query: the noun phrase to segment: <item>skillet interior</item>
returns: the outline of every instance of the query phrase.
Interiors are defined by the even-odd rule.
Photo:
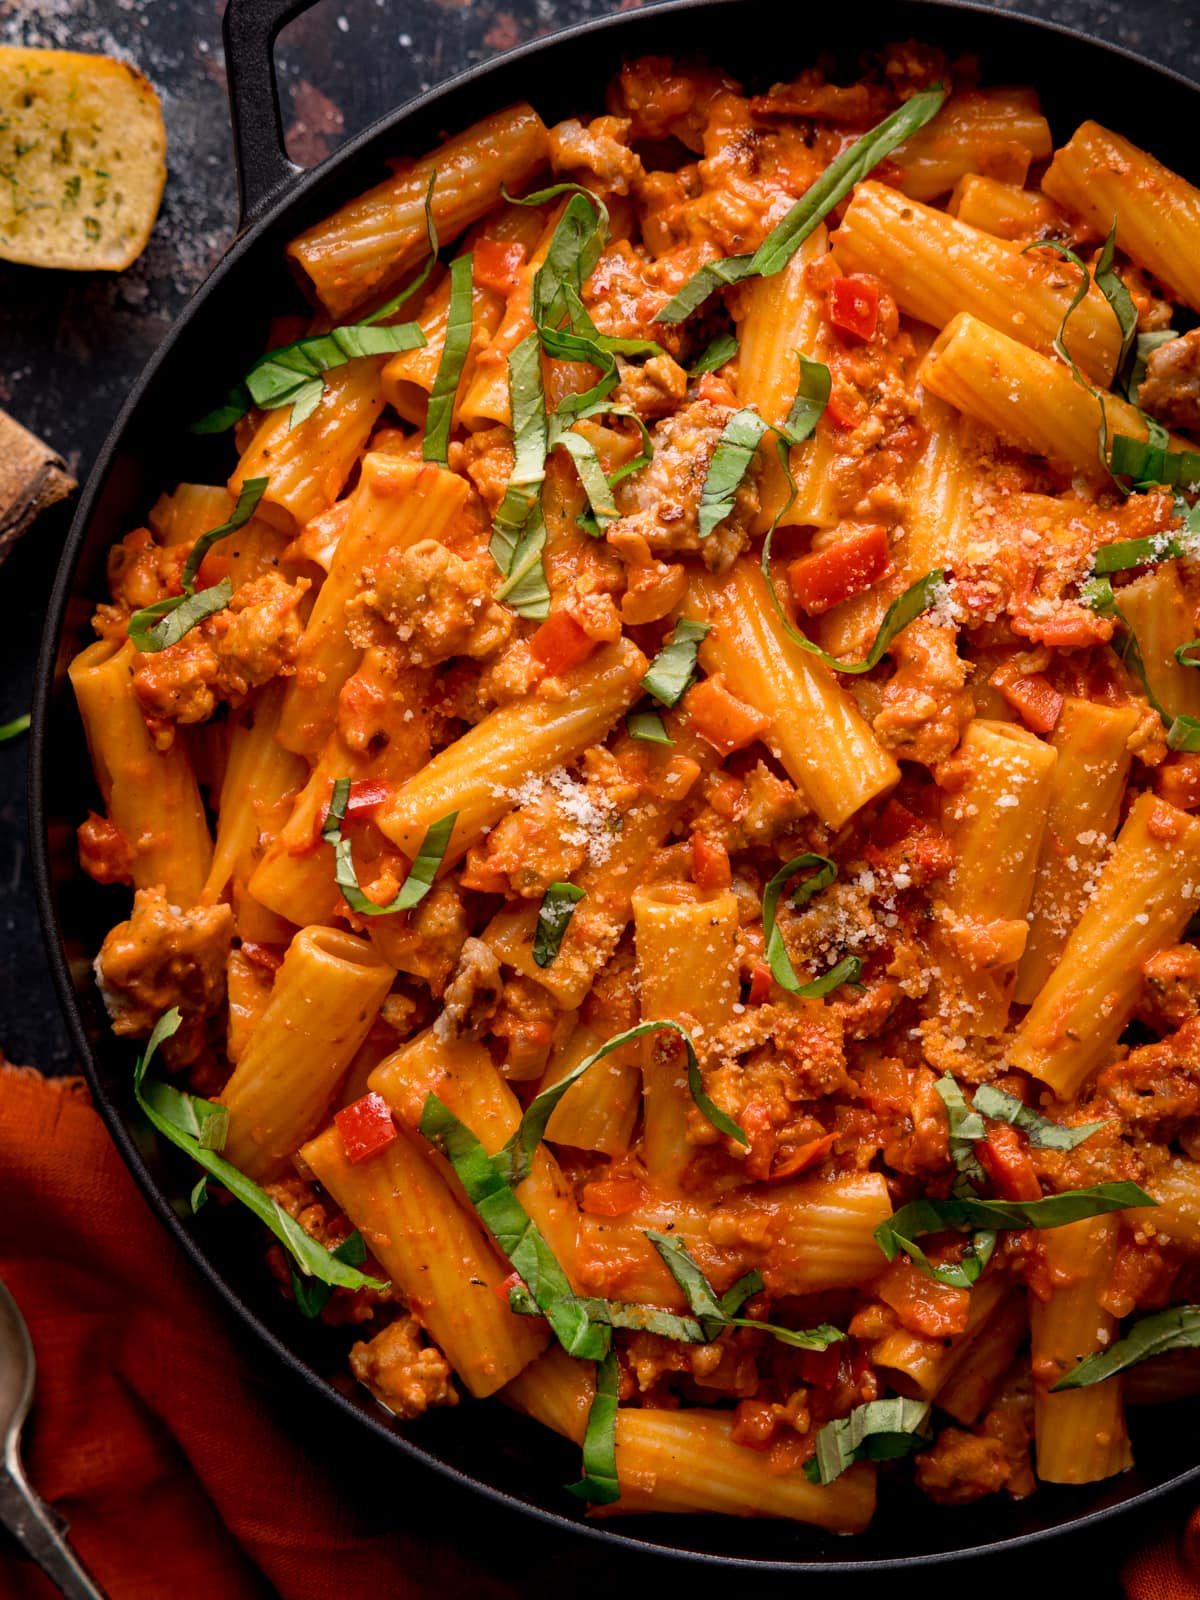
[[[545,1517],[585,1526],[560,1486],[578,1472],[575,1450],[493,1404],[432,1414],[402,1437],[342,1374],[342,1342],[303,1322],[278,1297],[262,1269],[254,1229],[214,1205],[184,1223],[177,1215],[195,1174],[146,1142],[131,1114],[131,1049],[112,1040],[91,981],[91,962],[105,930],[126,914],[126,892],[102,889],[81,876],[74,859],[74,829],[96,792],[64,672],[67,659],[90,639],[87,616],[103,589],[104,552],[141,518],[159,491],[182,479],[219,482],[231,466],[228,442],[191,438],[185,424],[224,394],[262,344],[268,318],[297,300],[282,263],[285,240],[379,178],[386,153],[422,153],[443,135],[516,98],[532,99],[546,120],[602,108],[603,89],[624,54],[700,50],[753,84],[792,74],[828,49],[851,72],[862,49],[909,35],[982,58],[985,82],[1034,82],[1059,143],[1089,114],[1115,126],[1197,182],[1200,158],[1185,135],[1200,108],[1200,92],[1180,78],[1092,41],[1001,13],[913,0],[859,0],[848,48],[835,9],[782,8],[768,0],[695,0],[616,16],[534,44],[452,83],[379,123],[310,177],[234,246],[134,390],[81,501],[50,605],[39,674],[30,806],[39,897],[56,980],[93,1089],[126,1161],[164,1220],[241,1317],[309,1384],[410,1455]],[[951,1557],[1041,1537],[1136,1504],[1200,1472],[1187,1421],[1173,1406],[1134,1420],[1139,1467],[1106,1486],[1041,1492],[1023,1507],[993,1501],[955,1513],[936,1509],[897,1482],[888,1482],[870,1533],[852,1542],[784,1524],[700,1518],[642,1518],[604,1525],[601,1537],[694,1555],[843,1572]]]

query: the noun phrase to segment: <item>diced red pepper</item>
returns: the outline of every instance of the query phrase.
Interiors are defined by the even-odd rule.
[[[257,942],[243,940],[240,947],[241,953],[246,960],[268,971],[277,971],[284,961],[284,951],[280,946]]]
[[[494,1286],[493,1292],[506,1306],[509,1302],[509,1295],[512,1290],[523,1286],[524,1282],[519,1273],[515,1270]]]
[[[697,886],[704,890],[726,890],[731,884],[731,869],[728,851],[723,843],[709,834],[698,831],[692,834],[692,877]]]
[[[683,706],[694,731],[723,756],[750,745],[770,727],[770,718],[733,694],[725,685],[723,675],[718,674],[707,678],[692,687],[684,697]]]
[[[767,1181],[776,1182],[792,1177],[816,1165],[829,1151],[835,1143],[838,1137],[836,1132],[798,1146],[772,1167]]]
[[[820,614],[835,605],[867,589],[892,569],[886,531],[881,525],[862,529],[818,551],[813,552],[788,565],[788,573],[792,594],[798,606],[810,615]]]
[[[390,785],[380,780],[362,780],[351,783],[346,804],[344,821],[355,821],[372,815],[377,808],[391,797],[392,789]],[[315,839],[319,840],[328,822],[332,789],[331,785],[330,793],[317,816],[314,832]]]
[[[1003,1198],[1016,1201],[1038,1200],[1042,1197],[1041,1187],[1018,1131],[1008,1124],[998,1123],[991,1127],[987,1139],[975,1143],[975,1150],[982,1165],[995,1184]]]
[[[583,661],[594,649],[597,641],[591,638],[567,610],[554,611],[530,638],[530,651],[550,675],[559,675]]]
[[[1065,699],[1042,673],[1012,674],[1003,682],[996,685],[1005,699],[1018,713],[1029,728],[1038,733],[1049,733],[1056,727]]]
[[[738,403],[737,397],[728,381],[714,372],[706,372],[701,376],[698,386],[698,395],[700,399],[719,405],[736,407]]]
[[[613,1217],[632,1211],[646,1200],[646,1187],[639,1179],[619,1177],[592,1182],[584,1186],[580,1198],[581,1209],[588,1214]]]
[[[518,241],[504,241],[482,238],[475,245],[473,251],[473,275],[475,284],[482,289],[489,290],[506,297],[518,286],[520,272],[525,260],[525,246]]]
[[[800,1374],[805,1383],[830,1390],[838,1381],[844,1341],[839,1341],[820,1351],[803,1351],[800,1358]]]
[[[357,1164],[377,1154],[389,1146],[398,1136],[390,1107],[381,1094],[372,1091],[336,1113],[334,1120],[348,1160],[353,1164]]]
[[[1200,807],[1200,755],[1184,753],[1170,759],[1156,770],[1156,788],[1160,797],[1182,810],[1193,810]]]
[[[755,965],[750,986],[747,1003],[757,1005],[765,1002],[770,993],[773,977],[770,967],[765,961],[759,961]]]
[[[871,278],[862,275],[834,278],[829,295],[829,321],[840,331],[862,340],[869,340],[874,336],[878,323],[879,287]]]
[[[892,797],[887,803],[873,831],[872,843],[882,849],[886,849],[906,838],[920,826],[920,819],[901,802]]]
[[[851,386],[835,380],[823,416],[834,426],[842,430],[854,429],[864,417],[866,409],[859,395]]]

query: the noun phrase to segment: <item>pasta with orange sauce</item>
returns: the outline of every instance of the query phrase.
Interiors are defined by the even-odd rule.
[[[182,485],[113,550],[94,643],[70,668],[101,797],[78,832],[85,870],[135,893],[95,964],[116,1033],[149,1044],[134,1089],[151,1122],[264,1221],[291,1259],[283,1290],[299,1314],[353,1327],[349,1367],[388,1412],[413,1425],[432,1406],[503,1401],[584,1447],[579,1495],[598,1511],[761,1514],[863,1532],[882,1476],[904,1470],[939,1504],[1111,1476],[1130,1464],[1122,1371],[1147,1352],[1136,1314],[1185,1300],[1200,1244],[1200,1106],[1200,718],[1190,713],[1200,631],[1200,332],[1174,333],[1177,299],[1195,308],[1200,190],[1094,122],[1055,154],[1033,90],[977,86],[972,65],[908,43],[843,88],[813,69],[752,95],[714,66],[628,61],[601,117],[547,127],[526,104],[492,115],[311,228],[288,249],[311,293],[310,332],[249,368],[235,436],[228,485]]]

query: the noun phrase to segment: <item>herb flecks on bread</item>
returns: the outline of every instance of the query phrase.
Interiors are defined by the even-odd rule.
[[[136,68],[106,56],[32,48],[0,47],[0,258],[19,263],[75,270],[120,270],[130,265],[144,249],[157,214],[166,175],[166,139],[159,100],[152,86]]]

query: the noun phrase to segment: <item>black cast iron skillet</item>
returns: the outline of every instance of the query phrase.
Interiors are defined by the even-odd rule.
[[[190,437],[189,419],[224,394],[263,345],[268,317],[296,301],[283,264],[283,246],[295,234],[380,178],[387,154],[421,154],[449,133],[516,99],[529,98],[547,121],[602,110],[604,86],[627,54],[702,52],[753,85],[790,76],[828,49],[852,75],[859,52],[910,36],[980,57],[985,82],[1035,84],[1060,144],[1089,115],[1114,126],[1200,182],[1191,130],[1200,111],[1200,91],[1181,78],[1109,46],[1040,22],[938,0],[857,0],[851,24],[843,7],[780,5],[777,0],[688,0],[610,16],[535,42],[451,81],[380,121],[311,173],[303,174],[285,156],[271,49],[280,27],[313,0],[229,0],[225,32],[234,141],[241,190],[242,232],[137,382],[81,497],[49,605],[36,689],[29,807],[37,890],[51,962],[66,1015],[95,1097],[127,1165],[178,1243],[267,1350],[307,1386],[306,1405],[332,1405],[408,1457],[536,1518],[629,1548],[765,1573],[872,1573],[1006,1551],[1131,1511],[1200,1475],[1200,1453],[1177,1406],[1133,1415],[1138,1467],[1110,1483],[1072,1490],[1046,1487],[1023,1506],[990,1499],[977,1508],[950,1511],[934,1507],[897,1479],[883,1484],[879,1513],[868,1534],[847,1540],[783,1523],[700,1517],[646,1517],[589,1526],[560,1487],[578,1474],[575,1449],[494,1403],[464,1405],[401,1430],[344,1376],[344,1345],[285,1306],[263,1271],[254,1228],[215,1205],[192,1219],[183,1204],[195,1172],[147,1139],[132,1109],[132,1049],[112,1038],[92,981],[91,964],[106,929],[127,914],[125,891],[100,889],[80,874],[73,833],[95,793],[84,742],[65,677],[66,663],[91,637],[87,618],[103,592],[104,554],[177,480],[221,481],[230,469],[229,444]]]

